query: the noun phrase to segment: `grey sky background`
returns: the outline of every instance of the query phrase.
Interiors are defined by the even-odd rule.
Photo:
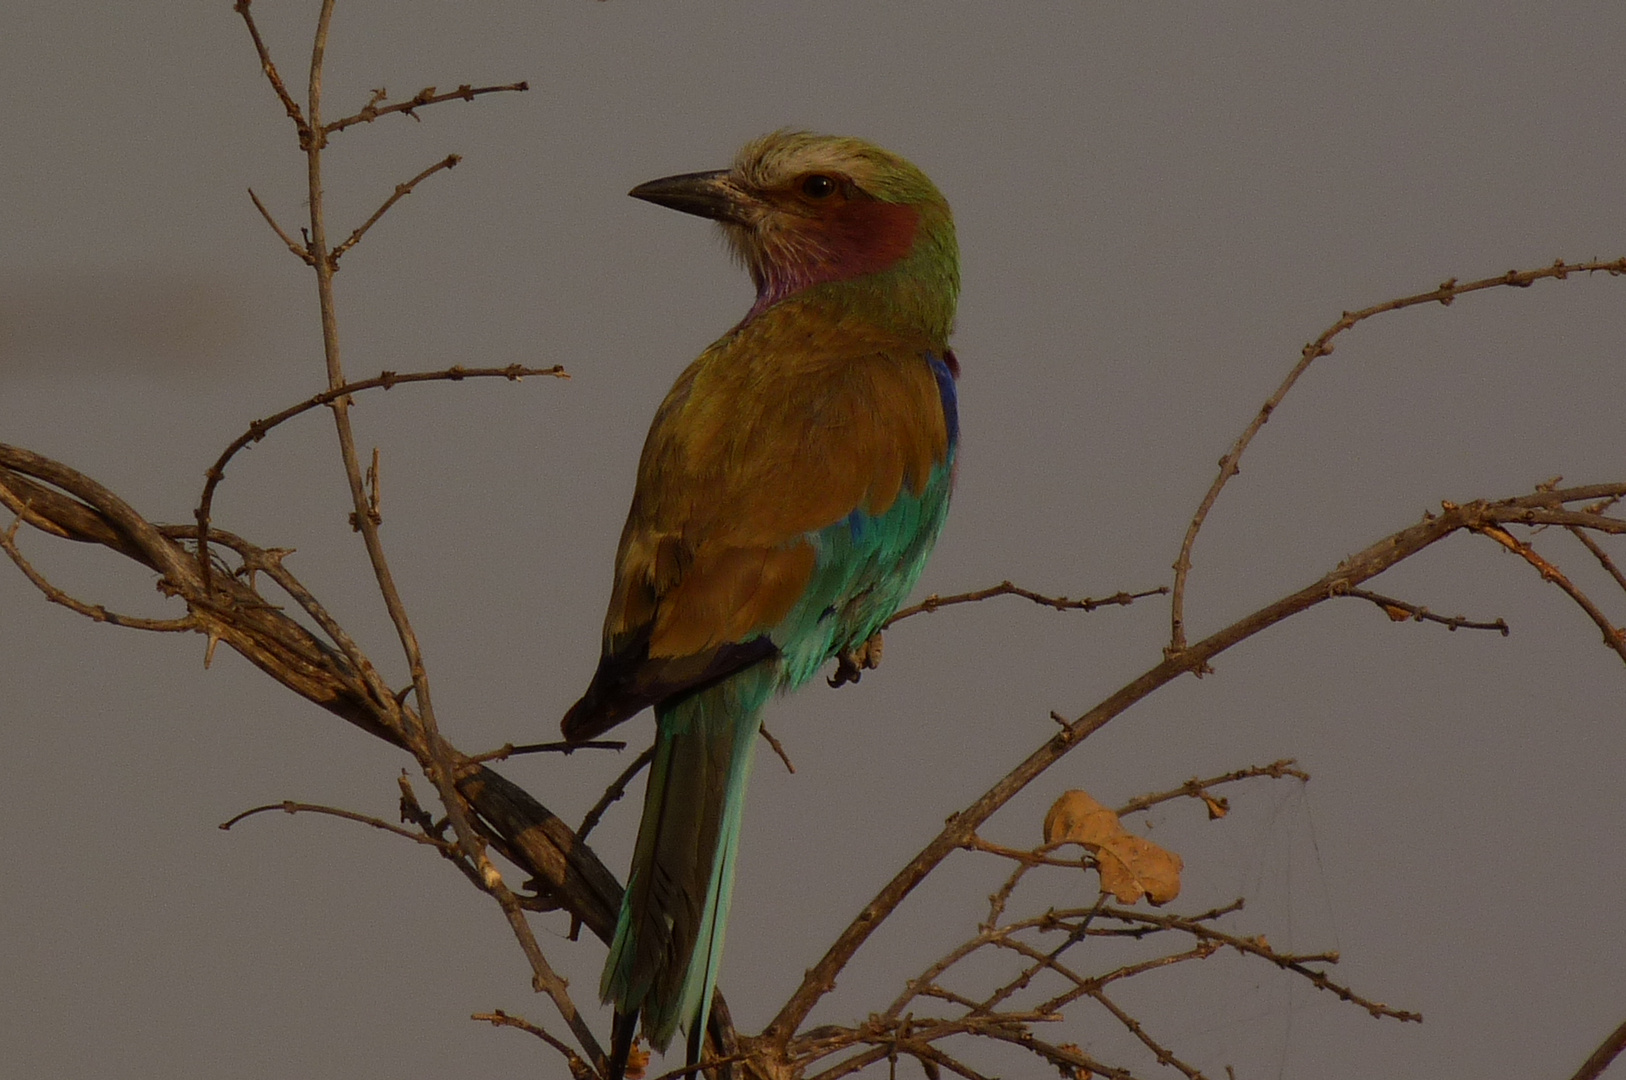
[[[338,287],[348,372],[563,362],[572,381],[399,388],[361,401],[358,438],[383,452],[385,540],[427,652],[444,730],[466,751],[547,738],[592,673],[613,552],[648,417],[678,371],[749,306],[749,286],[705,224],[624,197],[646,178],[724,165],[744,140],[781,125],[863,135],[915,160],[953,202],[964,250],[962,460],[953,516],[921,591],[953,592],[1010,579],[1045,592],[1098,595],[1161,584],[1218,458],[1307,341],[1345,309],[1509,269],[1623,254],[1626,8],[1597,4],[593,3],[342,3],[329,52],[329,114],[360,107],[370,91],[530,80],[532,90],[347,131],[327,156],[331,230],[343,236],[403,179],[453,150],[466,160],[404,200],[345,261]],[[1456,538],[1374,585],[1445,614],[1508,618],[1512,637],[1390,622],[1368,604],[1332,603],[1263,635],[1119,718],[989,824],[989,837],[1030,846],[1059,791],[1084,786],[1109,802],[1250,764],[1295,756],[1315,780],[1232,790],[1233,815],[1208,824],[1195,804],[1151,814],[1152,836],[1186,858],[1185,911],[1248,896],[1230,927],[1296,950],[1339,950],[1338,979],[1427,1021],[1380,1023],[1274,971],[1227,956],[1142,978],[1122,995],[1157,1037],[1214,1077],[1566,1077],[1626,1012],[1626,723],[1621,665],[1568,600],[1487,542]],[[497,910],[432,854],[342,821],[265,815],[224,834],[214,826],[247,806],[291,797],[392,816],[402,756],[288,694],[224,649],[206,673],[202,641],[114,631],[48,605],[8,566],[0,568],[0,918],[0,1074],[19,1077],[431,1077],[463,1072],[564,1075],[536,1040],[466,1019],[494,1007],[553,1023]],[[302,214],[303,163],[229,2],[10,6],[0,22],[0,436],[89,472],[157,521],[189,521],[207,464],[249,423],[322,386],[310,274],[265,229],[244,192],[251,185],[289,229]],[[1480,295],[1363,324],[1312,372],[1256,442],[1199,540],[1188,614],[1197,637],[1303,584],[1440,501],[1519,494],[1555,474],[1580,484],[1626,475],[1626,281],[1598,277]],[[799,772],[761,757],[753,783],[722,984],[743,1027],[760,1026],[853,913],[942,823],[1052,732],[1051,708],[1073,716],[1160,659],[1167,605],[1062,615],[1006,599],[911,620],[888,635],[886,665],[854,689],[811,688],[769,714]],[[398,682],[405,681],[348,512],[328,417],[310,414],[237,459],[216,503],[215,522],[265,545],[298,548],[290,562]],[[957,857],[862,954],[815,1020],[861,1017],[972,929],[1005,866]],[[147,614],[169,610],[131,563],[25,536],[36,563],[76,595]],[[516,760],[502,770],[576,821],[626,757]],[[291,85],[301,85],[315,3],[258,2],[255,13]],[[590,1006],[603,948],[540,916],[542,945]],[[1161,1076],[1104,1014],[1079,1009],[1064,1039]],[[636,822],[636,797],[609,817],[598,850],[622,873]],[[1093,879],[1054,877],[1026,906],[1088,902]],[[1539,546],[1596,583],[1579,546],[1551,534]]]

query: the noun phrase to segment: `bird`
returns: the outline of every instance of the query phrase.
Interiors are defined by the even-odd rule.
[[[950,206],[925,173],[902,157],[858,138],[779,130],[746,144],[728,169],[668,176],[633,187],[631,197],[715,221],[755,285],[755,300],[744,318],[684,369],[656,412],[640,456],[633,500],[618,545],[599,663],[586,691],[561,720],[566,742],[583,743],[653,706],[657,733],[633,860],[599,990],[614,1010],[610,1077],[621,1080],[640,1019],[645,1040],[664,1053],[680,1025],[688,1031],[688,1065],[699,1064],[729,913],[745,792],[764,707],[774,695],[801,687],[833,658],[844,680],[878,660],[879,631],[916,584],[944,524],[957,466],[959,363],[948,344],[960,288],[958,248]]]

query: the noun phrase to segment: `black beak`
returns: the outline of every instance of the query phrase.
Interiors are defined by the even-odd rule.
[[[719,221],[747,224],[741,212],[741,195],[727,180],[730,174],[726,169],[677,175],[658,179],[638,185],[629,192],[630,196],[679,211]]]

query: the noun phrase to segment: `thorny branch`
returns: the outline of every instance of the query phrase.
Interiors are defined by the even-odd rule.
[[[41,593],[45,599],[98,622],[125,628],[159,632],[182,632],[196,629],[198,624],[190,614],[174,619],[155,619],[117,614],[98,604],[89,604],[78,600],[55,586],[26,559],[15,544],[15,538],[23,519],[21,513],[0,536],[0,546],[24,575]]]

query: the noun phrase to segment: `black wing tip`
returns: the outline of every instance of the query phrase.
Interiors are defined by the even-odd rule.
[[[636,648],[604,656],[585,694],[568,710],[561,722],[561,732],[567,742],[578,743],[594,739],[649,707],[673,701],[704,690],[743,669],[778,655],[780,651],[767,636],[760,636],[746,642],[729,644],[713,651],[703,669],[679,680],[662,680],[658,669],[651,672],[646,643],[640,642]]]
[[[561,732],[566,742],[579,743],[589,741],[605,733],[643,709],[649,702],[632,703],[625,701],[604,701],[591,687],[588,692],[567,711],[560,724]]]

